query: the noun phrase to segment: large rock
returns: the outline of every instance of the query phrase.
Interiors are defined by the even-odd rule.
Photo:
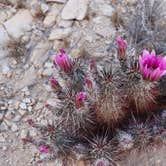
[[[31,30],[32,26],[33,18],[28,10],[20,9],[22,10],[20,10],[10,19],[4,23],[4,24],[6,28],[6,29],[11,36],[16,39],[20,38],[20,37],[25,34],[24,33]]]
[[[63,10],[61,15],[63,19],[68,20],[75,19],[79,20],[83,20],[85,17],[86,16],[89,2],[89,0],[69,0],[65,6]]]

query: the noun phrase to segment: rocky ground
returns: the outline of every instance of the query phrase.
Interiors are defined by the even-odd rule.
[[[58,52],[59,48],[67,48],[67,52],[71,54],[73,57],[77,57],[85,53],[88,55],[92,55],[97,58],[107,55],[111,40],[123,29],[120,26],[118,33],[116,30],[116,25],[113,24],[113,17],[117,9],[125,10],[122,5],[127,5],[129,6],[134,4],[134,0],[125,0],[119,5],[118,0],[47,0],[0,0],[0,165],[7,166],[36,166],[36,161],[39,155],[37,150],[33,146],[27,145],[23,145],[21,139],[26,137],[28,135],[33,136],[37,135],[36,131],[29,128],[26,122],[30,118],[35,119],[44,124],[51,120],[51,114],[46,106],[54,104],[54,99],[47,81],[48,79],[54,71],[54,67],[52,63],[52,55]],[[48,163],[49,166],[53,165],[59,166],[61,163],[57,164],[53,163]],[[43,166],[47,165],[45,162]]]

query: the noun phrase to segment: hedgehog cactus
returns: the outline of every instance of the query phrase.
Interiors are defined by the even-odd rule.
[[[51,76],[49,81],[52,88],[58,99],[55,109],[60,113],[58,120],[55,117],[55,123],[58,123],[58,128],[53,125],[41,126],[31,121],[27,122],[32,126],[40,130],[44,138],[36,142],[32,141],[38,148],[41,153],[52,155],[51,158],[63,157],[68,154],[77,159],[88,159],[97,166],[100,165],[116,164],[113,158],[117,151],[129,151],[136,146],[142,148],[149,144],[152,135],[148,125],[140,124],[135,121],[131,125],[127,131],[119,132],[115,142],[109,134],[95,133],[99,130],[100,132],[102,124],[109,129],[117,124],[120,124],[129,112],[129,110],[135,110],[143,112],[151,108],[152,104],[155,104],[157,93],[155,93],[156,81],[164,75],[166,71],[166,65],[165,58],[155,55],[155,52],[150,53],[144,49],[143,54],[139,58],[139,63],[140,69],[132,70],[128,62],[127,42],[119,37],[117,41],[118,46],[117,50],[119,63],[116,70],[109,69],[105,66],[99,69],[97,64],[92,58],[89,62],[82,59],[71,59],[62,48],[59,54],[54,56],[54,64],[59,73],[59,75],[64,81],[63,87],[57,77]],[[85,135],[88,133],[92,133],[93,137]]]

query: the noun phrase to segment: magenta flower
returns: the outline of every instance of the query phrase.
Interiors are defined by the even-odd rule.
[[[88,89],[92,89],[93,85],[93,84],[90,78],[88,77],[86,77],[85,80],[86,86],[87,84]]]
[[[159,55],[157,57],[156,54],[154,50],[150,53],[149,51],[145,50],[144,50],[142,55],[139,56],[139,59],[140,71],[142,75],[145,80],[156,81],[160,79],[166,72],[166,57],[163,57]]]
[[[86,98],[86,92],[80,92],[76,94],[75,103],[76,103],[76,107],[79,108],[83,106],[84,106],[84,102]]]
[[[117,37],[116,41],[118,46],[117,50],[118,58],[122,59],[126,59],[126,55],[127,45],[127,41],[122,39],[120,36],[118,37]]]
[[[53,89],[56,89],[60,87],[59,83],[52,75],[49,80],[50,84]]]
[[[42,153],[50,153],[51,151],[51,149],[49,145],[40,145],[39,147],[39,151]]]
[[[54,61],[55,65],[57,65],[60,69],[66,73],[70,72],[72,69],[72,65],[71,61],[68,56],[68,54],[67,56],[64,50],[65,49],[60,49],[60,54],[59,54],[54,57]]]

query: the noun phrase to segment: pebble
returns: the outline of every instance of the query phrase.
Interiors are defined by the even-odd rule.
[[[18,131],[18,127],[14,122],[11,127],[11,130],[14,132]]]
[[[31,112],[32,112],[32,108],[33,110],[32,106],[28,106],[28,111]]]
[[[79,20],[83,20],[85,17],[87,13],[88,8],[89,0],[68,0],[68,1],[63,9],[61,16],[62,16],[62,19],[67,20],[75,19]]]
[[[22,129],[24,130],[21,130],[20,134],[20,138],[23,139],[27,137],[28,135],[28,130]]]
[[[57,40],[55,39],[59,40],[67,38],[70,34],[71,34],[72,30],[71,28],[56,28],[52,30],[49,37],[49,40]]]
[[[22,102],[21,104],[20,102],[20,108],[24,110],[28,109],[27,108],[27,107],[26,103]]]
[[[30,98],[26,98],[22,100],[24,101],[22,102],[29,104],[31,103],[31,99]]]

